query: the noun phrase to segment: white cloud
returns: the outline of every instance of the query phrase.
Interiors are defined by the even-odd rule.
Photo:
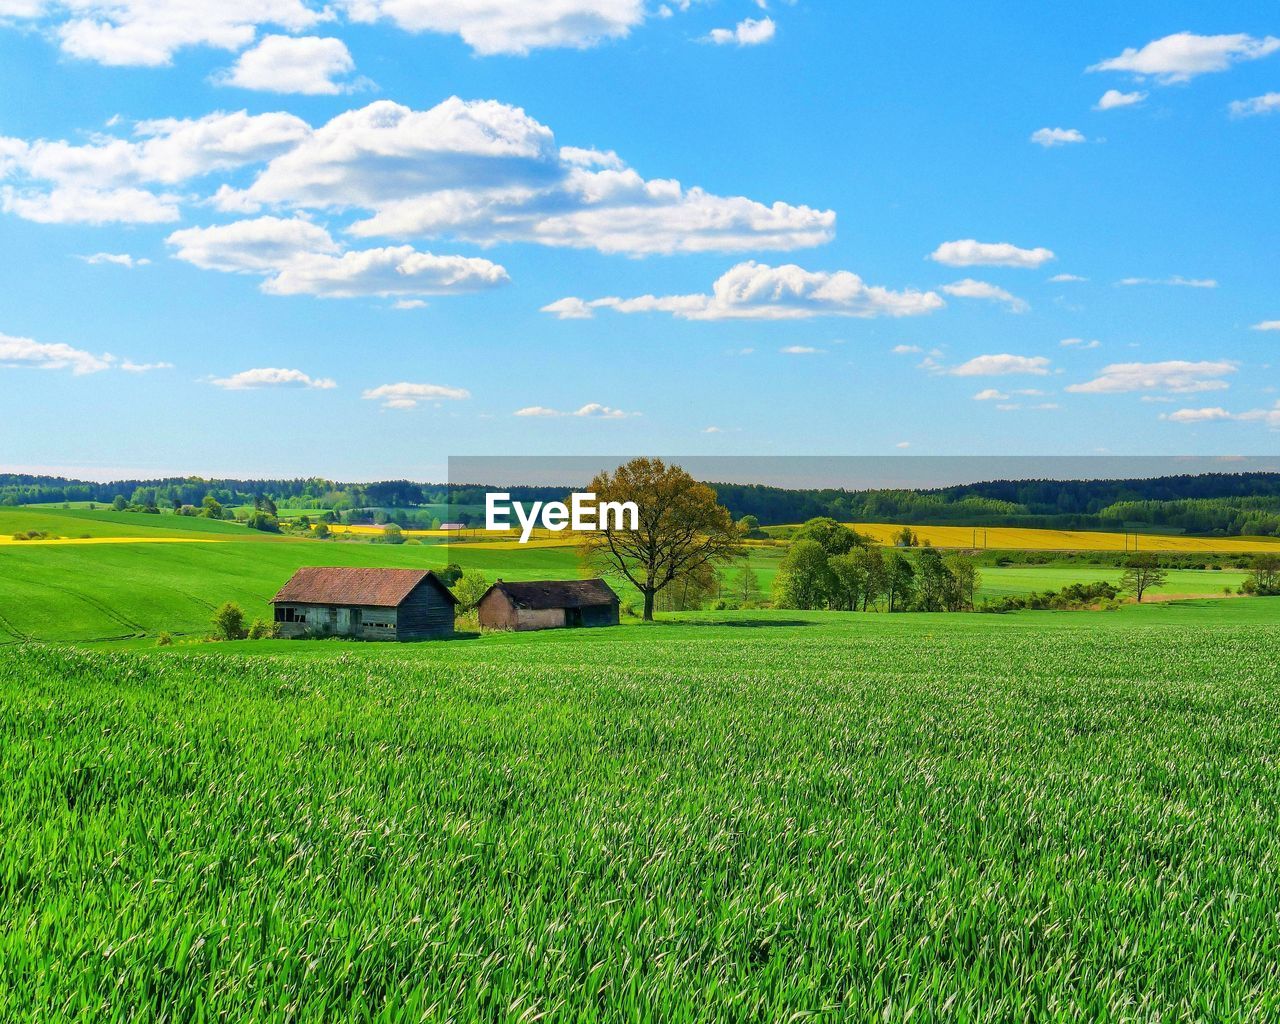
[[[622,38],[642,23],[646,15],[643,0],[540,0],[536,2],[511,2],[507,0],[337,0],[352,21],[365,23],[385,18],[410,32],[432,32],[458,35],[479,55],[508,54],[523,55],[534,49],[554,47],[587,48],[609,39]]]
[[[166,241],[176,249],[175,257],[204,269],[258,274],[266,277],[260,289],[267,294],[286,295],[304,294],[330,298],[414,296],[459,293],[495,287],[510,280],[504,268],[486,259],[460,256],[439,256],[403,246],[344,252],[323,227],[299,218],[264,217],[205,228],[191,228],[173,232]]]
[[[1128,72],[1138,76],[1154,76],[1163,84],[1186,81],[1198,74],[1227,71],[1234,63],[1262,58],[1280,50],[1280,38],[1272,37],[1256,38],[1243,33],[1203,36],[1184,31],[1166,36],[1148,43],[1139,49],[1127,48],[1118,56],[1107,59],[1086,69],[1090,71],[1115,71]]]
[[[1233,117],[1250,117],[1280,112],[1280,92],[1271,92],[1250,99],[1233,101],[1229,106],[1229,111]]]
[[[420,402],[448,400],[463,400],[472,397],[467,389],[430,384],[401,382],[393,384],[387,384],[365,390],[362,394],[363,399],[381,402],[383,408],[394,409],[408,409],[416,407]]]
[[[329,390],[337,387],[336,382],[328,378],[314,378],[297,369],[275,368],[256,368],[237,373],[224,378],[215,378],[209,381],[213,385],[226,390],[248,390],[277,387]]]
[[[20,186],[5,185],[0,191],[3,209],[29,220],[47,223],[160,223],[178,219],[179,196],[158,194],[140,186],[149,185],[174,186],[216,171],[228,171],[275,156],[299,141],[312,130],[300,119],[285,113],[254,115],[242,112],[214,113],[198,119],[164,119],[136,122],[132,139],[103,134],[82,145],[56,140],[26,140],[0,136],[0,177],[20,181]]]
[[[1042,356],[1029,357],[1004,353],[998,354],[981,355],[945,372],[955,376],[996,376],[1022,374],[1033,375],[1047,375],[1050,359]]]
[[[717,426],[709,426],[705,428],[701,432],[711,434],[715,434],[724,433],[723,429]]]
[[[179,220],[178,196],[158,195],[142,189],[125,188],[103,190],[79,187],[54,188],[46,192],[31,190],[20,191],[4,185],[0,190],[0,209],[36,223],[55,224],[81,223],[95,225],[114,223],[165,223]]]
[[[951,296],[1001,302],[1006,304],[1011,313],[1026,313],[1030,307],[1026,301],[1013,295],[1008,291],[990,283],[967,278],[941,287],[942,291]]]
[[[581,149],[565,155],[550,130],[520,109],[492,101],[466,102],[454,97],[424,112],[384,100],[337,116],[286,153],[273,159],[246,190],[221,190],[217,202],[225,208],[245,210],[264,205],[343,210],[357,208],[372,212],[349,229],[359,236],[446,236],[479,243],[522,242],[632,254],[801,248],[821,244],[834,237],[835,213],[777,202],[767,205],[742,197],[723,197],[670,180],[648,180],[609,159],[604,166],[583,166]]]
[[[594,315],[592,310],[586,302],[579,298],[567,297],[541,307],[540,312],[552,314],[563,320],[582,319],[591,319]]]
[[[973,400],[978,401],[1007,401],[1010,397],[1010,395],[993,388],[984,389],[973,395]]]
[[[1188,423],[1209,422],[1234,419],[1233,415],[1225,409],[1220,407],[1207,407],[1197,409],[1187,408],[1165,415],[1160,418],[1171,422]]]
[[[1100,111],[1104,111],[1136,105],[1141,103],[1147,98],[1148,94],[1142,91],[1124,92],[1114,89],[1108,89],[1100,98],[1093,109]]]
[[[893,347],[891,352],[898,355],[915,354],[921,353],[922,349],[917,345],[900,344]]]
[[[767,204],[740,196],[721,196],[668,179],[644,179],[613,154],[557,145],[551,130],[517,108],[493,101],[466,102],[453,97],[424,112],[383,100],[339,115],[315,130],[291,114],[216,113],[196,120],[167,119],[137,123],[132,138],[101,136],[83,145],[0,137],[0,176],[4,209],[33,219],[101,223],[116,221],[154,222],[178,219],[178,196],[149,193],[142,185],[174,185],[256,164],[265,164],[244,189],[224,182],[210,198],[221,211],[251,214],[264,208],[367,213],[346,229],[358,237],[447,237],[484,245],[519,242],[629,254],[786,250],[820,245],[834,238],[835,212],[777,202]]]
[[[1171,360],[1151,363],[1118,363],[1105,366],[1096,379],[1066,387],[1067,392],[1080,393],[1108,394],[1150,391],[1184,394],[1224,389],[1230,386],[1223,378],[1236,372],[1237,364],[1230,361],[1198,361]]]
[[[402,299],[397,301],[392,305],[395,310],[408,311],[426,308],[428,303],[419,299]]]
[[[743,19],[733,29],[721,28],[713,28],[705,40],[717,45],[755,46],[773,40],[776,33],[776,24],[771,18],[766,17],[759,19]]]
[[[859,276],[848,271],[812,272],[795,265],[770,266],[750,261],[732,267],[714,283],[712,293],[663,296],[648,295],[627,299],[610,297],[589,301],[568,297],[542,309],[559,315],[608,308],[624,314],[662,312],[687,320],[757,319],[768,320],[802,319],[819,316],[892,317],[928,314],[946,304],[936,293],[907,290],[896,292],[877,286],[866,285]]]
[[[895,448],[903,450],[907,449],[911,447],[911,442],[907,441],[902,441],[895,444]]]
[[[532,406],[521,408],[513,414],[518,417],[539,418],[575,417],[586,418],[620,419],[639,414],[627,412],[599,403],[588,403],[571,412],[566,412],[543,406]]]
[[[1083,143],[1087,141],[1084,135],[1078,129],[1050,128],[1046,127],[1037,130],[1031,134],[1030,141],[1045,148],[1050,148],[1058,146]]]
[[[1099,348],[1101,343],[1097,339],[1087,340],[1080,338],[1073,337],[1060,340],[1060,346],[1065,347],[1072,347],[1087,350]]]
[[[26,367],[51,370],[69,369],[75,375],[91,374],[108,369],[115,360],[108,354],[96,355],[63,343],[40,343],[30,338],[18,337],[0,333],[0,367]]]
[[[99,252],[89,255],[78,256],[82,261],[90,265],[100,265],[107,264],[130,268],[148,266],[152,262],[147,258],[136,258],[129,254],[120,254],[105,252]]]
[[[1280,402],[1271,408],[1250,410],[1240,413],[1233,413],[1221,407],[1191,408],[1181,409],[1169,414],[1160,416],[1162,420],[1184,424],[1228,421],[1251,422],[1260,422],[1273,429],[1280,429]]]
[[[262,91],[314,95],[334,95],[349,91],[353,86],[338,80],[354,71],[355,63],[345,44],[339,39],[310,36],[298,37],[279,35],[268,35],[253,48],[242,53],[234,65],[215,77],[215,84]]]
[[[138,363],[127,359],[120,363],[119,368],[123,371],[131,373],[145,373],[159,370],[174,369],[174,363],[164,361],[148,363]]]
[[[1157,279],[1138,277],[1124,278],[1116,283],[1122,286],[1136,286],[1155,285],[1209,289],[1218,288],[1218,282],[1213,279],[1190,279],[1179,275],[1175,275],[1167,278]]]
[[[1055,283],[1066,283],[1085,282],[1089,278],[1069,273],[1060,273],[1049,278],[1049,281]]]
[[[1259,331],[1280,331],[1280,320],[1272,320],[1268,321],[1263,321],[1257,324],[1253,325],[1251,329]]]
[[[779,350],[781,354],[798,355],[804,355],[821,354],[825,352],[825,349],[802,345],[790,345],[784,347]]]
[[[970,239],[944,242],[928,257],[932,260],[953,267],[982,266],[999,266],[1025,268],[1036,268],[1056,258],[1054,252],[1041,246],[1033,249],[1020,248],[1010,243],[985,243]]]
[[[32,13],[32,3],[19,4],[18,16],[51,18],[64,54],[113,66],[162,66],[170,64],[176,51],[189,46],[205,46],[234,51],[251,44],[260,25],[275,25],[292,32],[308,29],[329,16],[301,0],[217,0],[213,2],[177,2],[171,0],[51,0]]]

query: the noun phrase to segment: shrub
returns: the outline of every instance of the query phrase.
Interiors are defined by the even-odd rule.
[[[215,639],[224,640],[236,640],[245,638],[244,622],[245,618],[243,610],[233,602],[226,602],[215,611],[212,621]]]
[[[173,645],[174,641],[171,633],[167,631],[163,631],[156,637],[156,646],[161,647],[165,647]]]
[[[473,609],[489,588],[489,583],[486,577],[478,571],[469,570],[464,572],[453,587],[453,592],[459,603],[459,610],[465,612]]]
[[[253,621],[248,631],[248,639],[253,640],[270,639],[279,637],[279,627],[273,622],[269,622],[261,617]]]

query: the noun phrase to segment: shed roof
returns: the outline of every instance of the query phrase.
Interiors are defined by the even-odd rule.
[[[517,607],[529,609],[576,608],[613,604],[618,601],[617,596],[603,579],[591,580],[567,581],[499,582],[490,589],[503,591]]]
[[[431,580],[453,605],[457,600],[445,585],[429,570],[331,567],[304,567],[299,569],[272,599],[273,603],[287,603],[385,607],[399,607],[422,582]]]

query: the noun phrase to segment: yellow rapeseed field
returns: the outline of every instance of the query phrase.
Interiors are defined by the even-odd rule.
[[[1280,552],[1280,538],[1262,537],[1212,538],[1146,534],[1139,535],[1116,533],[999,527],[943,526],[912,526],[919,540],[940,548],[1066,551],[1115,551],[1136,550],[1153,552],[1210,553],[1238,553],[1262,551]],[[892,545],[902,529],[901,525],[857,523],[852,528],[881,544]]]
[[[19,539],[9,536],[0,536],[0,546],[6,545],[21,546],[78,545],[126,544],[207,544],[226,543],[224,538],[139,537],[117,536],[95,537]]]

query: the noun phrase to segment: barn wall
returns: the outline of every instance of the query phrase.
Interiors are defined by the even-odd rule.
[[[476,606],[480,626],[485,629],[504,630],[515,630],[518,624],[516,610],[507,596],[499,590],[493,590]]]
[[[606,605],[590,606],[581,608],[582,618],[582,626],[587,627],[598,627],[615,626],[619,624],[619,606],[616,602]]]
[[[416,587],[398,609],[398,626],[395,638],[404,641],[437,638],[454,634],[455,607],[439,586],[428,578]]]
[[[516,629],[522,631],[561,628],[565,627],[565,616],[564,609],[518,609],[517,614],[517,620]]]

